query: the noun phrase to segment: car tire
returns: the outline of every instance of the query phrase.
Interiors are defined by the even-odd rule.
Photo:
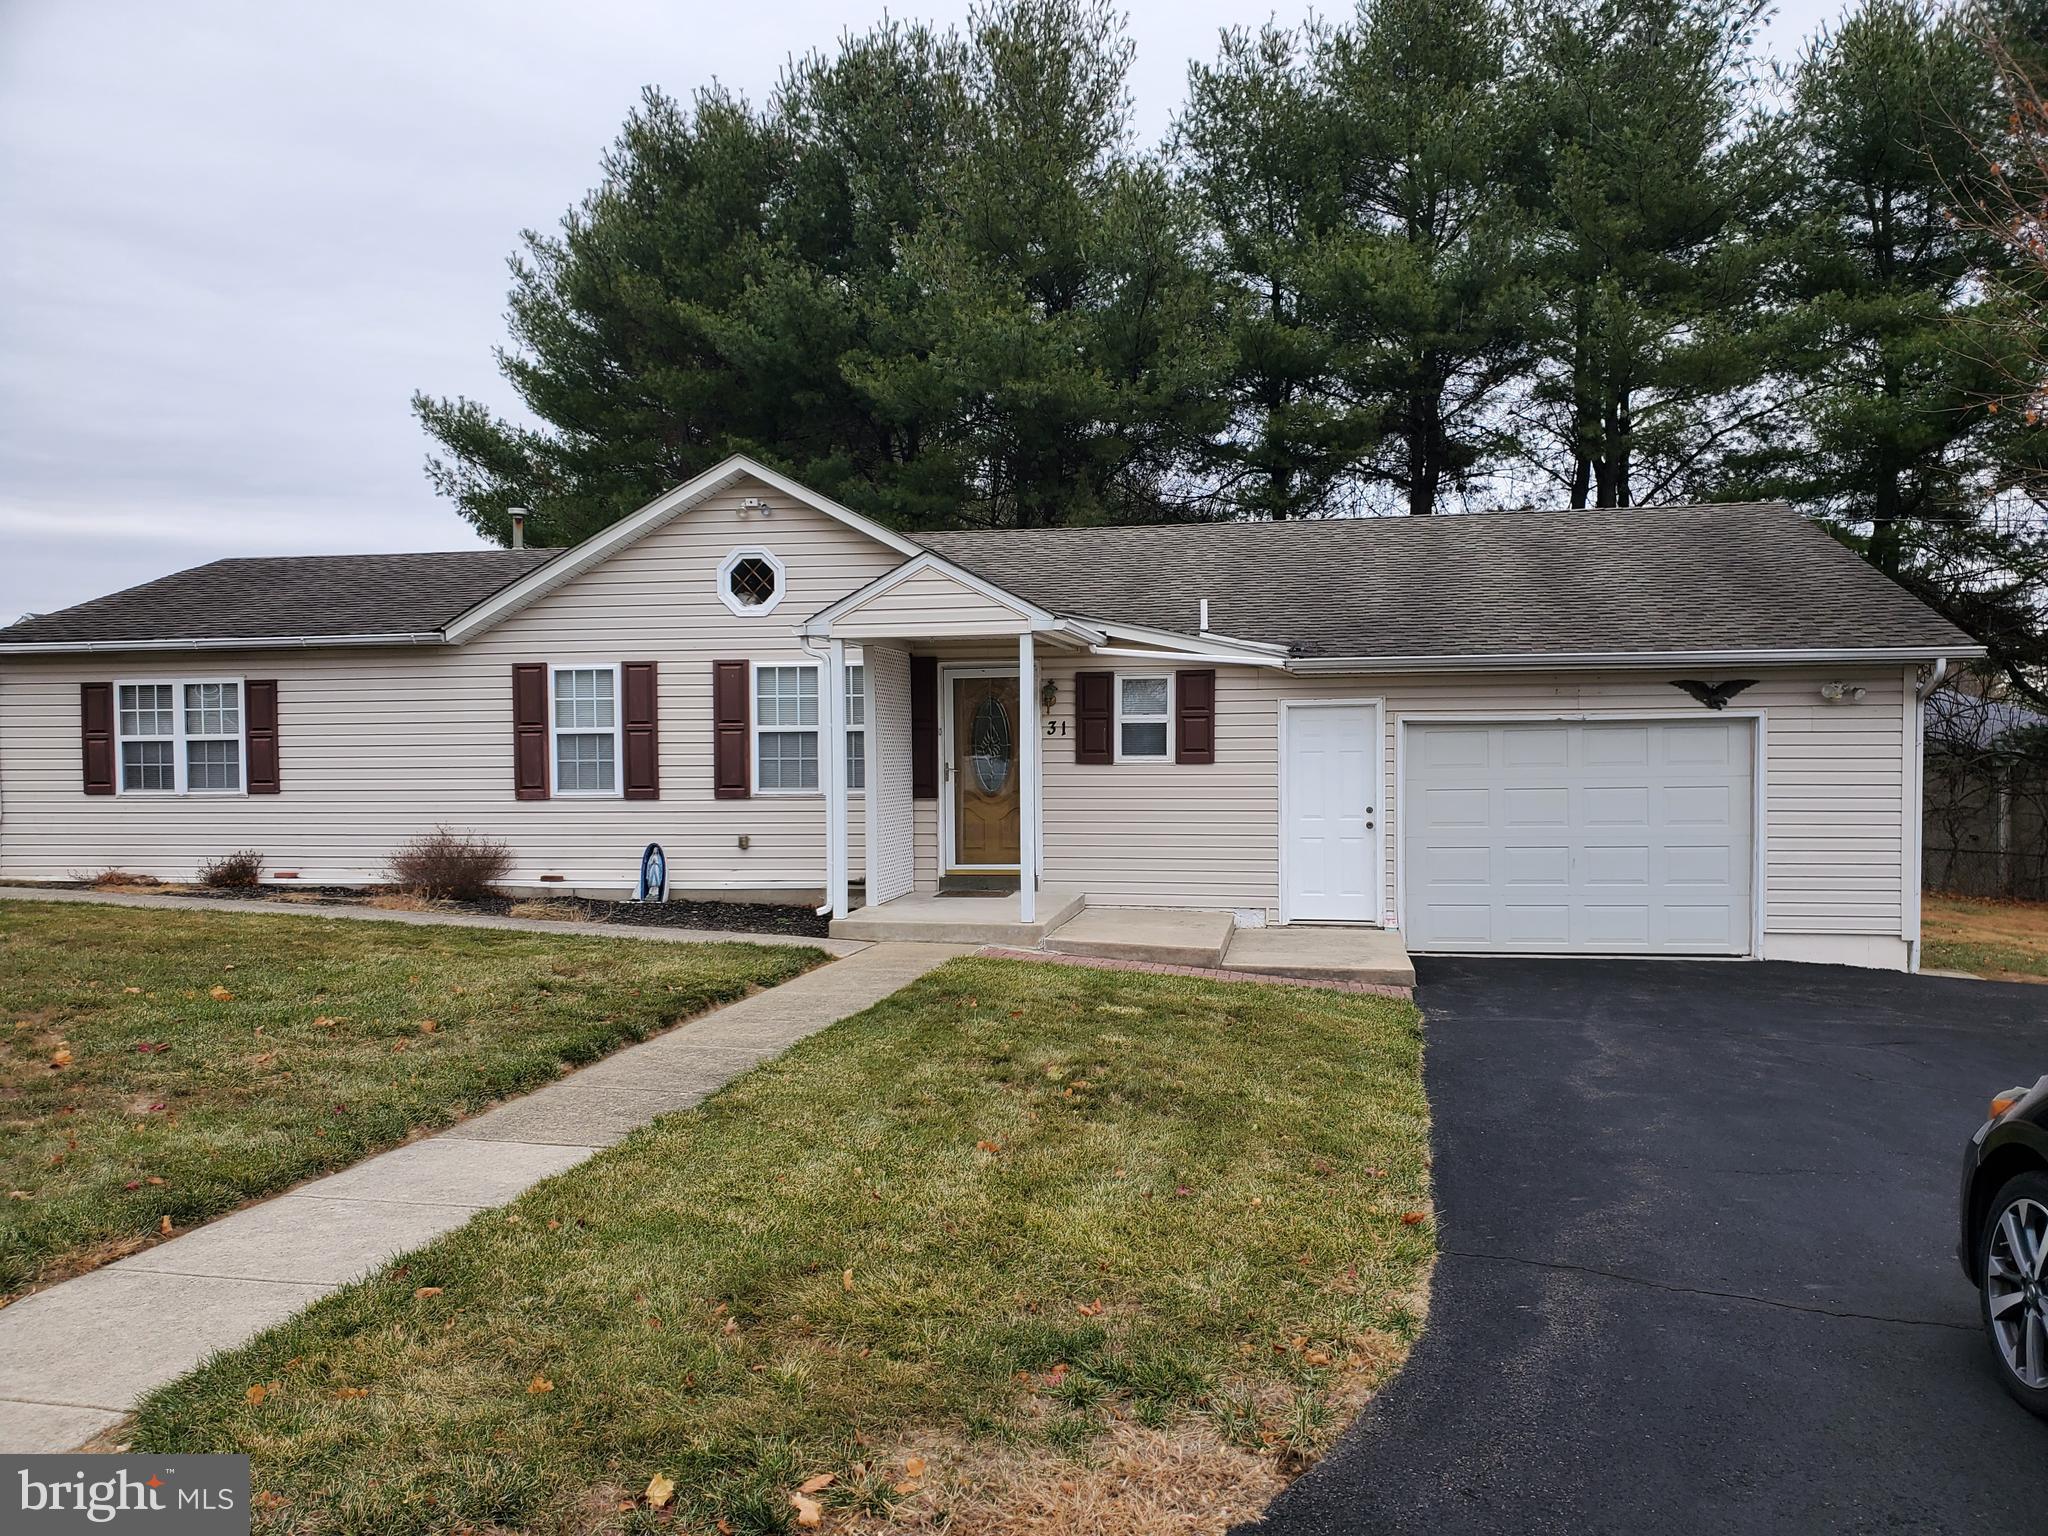
[[[1995,1368],[2008,1392],[2032,1412],[2048,1419],[2048,1256],[2039,1262],[2030,1288],[2027,1275],[2015,1271],[2008,1258],[2015,1234],[2029,1255],[2048,1242],[2048,1172],[2028,1172],[2010,1179],[1993,1194],[1975,1244],[1981,1310]],[[1993,1306],[2001,1307],[2000,1318],[1994,1319]]]

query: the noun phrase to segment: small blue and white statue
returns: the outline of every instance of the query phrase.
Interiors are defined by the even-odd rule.
[[[643,852],[636,898],[640,902],[664,902],[666,898],[666,862],[664,852],[658,843],[650,842]]]

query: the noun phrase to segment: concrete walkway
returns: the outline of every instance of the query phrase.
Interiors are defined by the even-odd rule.
[[[140,1395],[189,1370],[215,1351],[236,1346],[332,1290],[587,1158],[663,1113],[692,1107],[738,1074],[805,1037],[880,1000],[966,948],[939,944],[826,945],[858,953],[690,1021],[432,1137],[413,1142],[0,1309],[0,1453],[62,1452],[119,1423]],[[438,915],[284,908],[285,912],[414,920]],[[207,902],[207,910],[247,908],[276,914],[272,904]],[[590,924],[510,924],[590,934]],[[130,904],[195,906],[199,903],[121,897]],[[685,932],[651,929],[635,936],[684,940]]]
[[[390,910],[381,908],[250,899],[159,895],[31,886],[0,886],[0,901],[77,902],[168,910],[241,913],[493,929],[584,937],[623,938],[676,943],[743,942],[777,946],[797,945],[817,948],[832,956],[856,954],[865,945],[852,941],[778,934],[515,918],[459,912]]]

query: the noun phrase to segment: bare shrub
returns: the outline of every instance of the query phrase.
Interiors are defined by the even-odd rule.
[[[264,862],[262,853],[258,850],[244,849],[226,854],[202,864],[199,871],[199,881],[206,886],[219,889],[253,889],[259,885]]]
[[[437,826],[433,832],[420,835],[400,847],[387,862],[387,874],[393,886],[409,894],[431,900],[474,901],[494,895],[496,883],[505,878],[513,865],[511,850],[502,842]]]

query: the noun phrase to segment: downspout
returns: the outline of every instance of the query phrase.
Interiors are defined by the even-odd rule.
[[[1943,680],[1948,666],[1947,657],[1935,658],[1924,679],[1917,683],[1913,695],[1913,718],[1911,723],[1914,745],[1909,803],[1906,808],[1913,851],[1912,880],[1916,910],[1921,899],[1924,874],[1924,701]],[[1918,922],[1908,943],[1908,970],[1911,975],[1920,973],[1922,941]]]

